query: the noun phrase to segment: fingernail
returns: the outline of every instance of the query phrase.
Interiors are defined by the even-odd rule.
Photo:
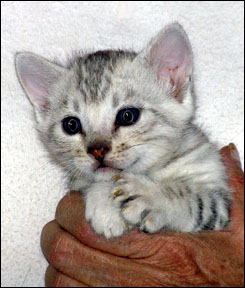
[[[231,142],[228,146],[230,153],[231,157],[235,160],[240,162],[240,158],[236,147],[235,144],[232,143]]]

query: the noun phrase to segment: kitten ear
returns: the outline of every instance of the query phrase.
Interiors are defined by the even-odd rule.
[[[193,59],[192,51],[190,42],[187,35],[182,26],[177,23],[175,23],[168,26],[164,29],[160,31],[156,37],[152,39],[147,48],[145,54],[146,59],[148,63],[153,69],[157,74],[157,78],[165,83],[169,83],[172,92],[171,94],[180,102],[182,102],[184,96],[183,89],[185,90],[187,85],[191,78],[192,73]]]
[[[29,52],[23,52],[16,55],[15,61],[16,69],[19,80],[25,91],[30,100],[34,106],[36,108],[40,111],[44,111],[49,107],[48,94],[49,89],[55,81],[59,80],[58,79],[65,70],[65,69],[55,64],[50,62],[42,57]]]

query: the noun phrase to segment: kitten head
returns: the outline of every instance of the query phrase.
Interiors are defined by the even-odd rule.
[[[194,109],[191,78],[192,74],[192,52],[190,43],[186,34],[180,24],[175,23],[160,31],[140,54],[124,51],[100,51],[82,56],[76,56],[67,67],[62,67],[32,53],[21,53],[16,55],[16,68],[19,79],[34,108],[37,121],[37,127],[43,142],[53,158],[74,178],[78,178],[84,175],[92,180],[107,179],[119,171],[132,171],[136,173],[145,173],[167,162],[179,147],[183,131],[193,115]]]

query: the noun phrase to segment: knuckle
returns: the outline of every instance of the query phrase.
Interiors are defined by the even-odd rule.
[[[197,267],[195,261],[191,252],[186,246],[181,243],[177,242],[172,242],[168,241],[168,242],[165,246],[165,247],[164,251],[167,252],[168,250],[168,259],[169,263],[172,263],[172,266],[175,267],[176,272],[179,271],[184,275],[184,274],[188,275],[191,274],[196,273]]]
[[[46,271],[45,276],[45,286],[48,287],[58,287],[57,285],[59,282],[59,273],[53,266],[49,265]]]
[[[61,269],[67,262],[71,258],[73,253],[72,244],[69,238],[62,230],[61,232],[57,233],[57,235],[53,241],[52,240],[50,251],[50,263],[55,267]]]

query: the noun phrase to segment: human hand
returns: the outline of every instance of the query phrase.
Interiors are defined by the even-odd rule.
[[[105,286],[109,287],[122,286],[144,287],[149,286],[238,286],[244,287],[244,177],[241,168],[239,158],[234,145],[230,144],[221,150],[224,162],[226,166],[230,185],[234,191],[231,215],[231,222],[225,231],[210,231],[199,233],[181,233],[173,232],[153,234],[147,234],[134,230],[116,239],[108,240],[96,234],[84,218],[84,204],[79,193],[75,192],[70,193],[61,200],[56,210],[56,219],[45,226],[42,233],[41,244],[43,252],[50,264],[46,273],[46,286],[53,287],[74,287]]]

